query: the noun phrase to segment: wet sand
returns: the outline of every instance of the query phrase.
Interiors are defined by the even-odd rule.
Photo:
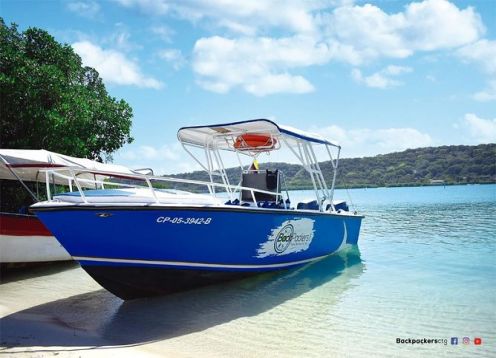
[[[100,287],[75,263],[66,263],[34,269],[31,273],[23,269],[20,273],[2,275],[0,290],[0,354],[10,356],[45,357],[56,356],[107,356],[111,354],[121,356],[144,357],[153,356],[196,357],[238,356],[243,357],[264,356],[269,350],[272,356],[299,356],[306,349],[305,345],[282,350],[273,349],[285,345],[287,332],[301,329],[302,319],[295,319],[299,309],[292,309],[289,316],[284,308],[291,300],[334,278],[339,277],[344,269],[349,274],[349,266],[355,266],[354,274],[358,275],[363,271],[359,256],[345,257],[341,255],[336,255],[304,268],[283,273],[262,275],[258,277],[225,285],[219,285],[168,296],[128,301],[123,301]],[[278,309],[286,313],[279,316]]]

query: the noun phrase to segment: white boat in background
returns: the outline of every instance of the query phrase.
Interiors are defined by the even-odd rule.
[[[46,192],[45,181],[54,186],[64,186],[72,191],[72,183],[58,178],[47,178],[43,170],[54,168],[75,167],[89,171],[84,173],[79,185],[88,187],[83,178],[98,179],[99,175],[90,172],[105,170],[120,173],[124,176],[135,172],[122,166],[101,163],[87,159],[76,158],[44,150],[32,150],[0,149],[0,180],[3,188],[0,198],[0,264],[11,264],[71,260],[73,259],[38,218],[28,212],[28,207],[32,204],[45,198]]]

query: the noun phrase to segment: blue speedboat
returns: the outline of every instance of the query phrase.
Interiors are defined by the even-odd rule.
[[[210,181],[201,181],[146,175],[138,172],[128,175],[101,171],[94,183],[94,189],[88,190],[88,176],[79,176],[84,170],[77,168],[52,168],[46,170],[46,178],[62,177],[72,183],[71,187],[79,190],[55,194],[47,193],[50,200],[35,204],[31,208],[71,255],[102,286],[119,297],[126,299],[176,292],[271,271],[297,267],[333,254],[348,245],[357,244],[362,216],[348,210],[346,203],[333,198],[340,147],[318,135],[279,125],[269,120],[262,119],[231,123],[180,128],[178,138],[184,148],[208,174]],[[315,199],[306,202],[292,203],[285,186],[283,173],[279,170],[259,169],[257,159],[261,154],[278,150],[287,147],[301,163],[313,183]],[[226,171],[222,154],[231,155],[240,163],[239,182],[233,185]],[[329,157],[333,172],[331,178],[325,178],[318,163],[316,152]],[[191,191],[179,190],[192,187]]]

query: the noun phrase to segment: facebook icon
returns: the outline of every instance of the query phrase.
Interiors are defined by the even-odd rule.
[[[451,337],[451,344],[454,345],[458,345],[458,337]]]

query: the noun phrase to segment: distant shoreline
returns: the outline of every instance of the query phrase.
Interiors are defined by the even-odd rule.
[[[432,147],[409,149],[404,151],[361,158],[343,158],[339,160],[338,172],[335,189],[356,188],[397,187],[408,187],[449,185],[484,184],[496,184],[496,144],[482,144],[475,146],[468,146],[464,145]],[[303,190],[314,189],[309,174],[300,165],[281,162],[271,162],[269,163],[260,163],[260,169],[280,170],[284,175],[284,182],[289,190]],[[171,175],[173,177],[195,180],[209,180],[207,173],[197,171],[193,172]],[[332,164],[328,161],[318,163],[327,182],[327,187],[331,186],[330,180],[333,176]],[[226,170],[230,182],[237,183],[240,179],[240,169],[233,167]],[[177,189],[196,190],[193,186],[177,186]]]
[[[366,189],[389,188],[398,188],[402,187],[406,188],[421,187],[436,187],[447,186],[486,185],[496,185],[496,181],[494,182],[472,182],[454,183],[434,184],[426,183],[414,184],[410,183],[393,185],[377,186],[373,185],[369,185],[345,186],[336,186],[335,188],[336,190],[359,189]],[[314,190],[314,187],[288,187],[287,189],[288,191],[309,190]],[[189,191],[197,193],[208,193],[208,191],[194,190],[193,188]],[[282,191],[286,190],[286,188],[282,188]]]
[[[496,184],[496,180],[492,182],[458,182],[442,183],[436,184],[424,183],[420,183],[416,184],[414,183],[394,184],[381,186],[373,185],[368,185],[344,186],[338,186],[334,189],[354,189],[379,188],[402,187],[423,187],[430,186],[435,187],[444,186],[467,185],[487,185]],[[307,189],[299,188],[288,188],[288,190],[308,190],[314,188],[305,188]]]

